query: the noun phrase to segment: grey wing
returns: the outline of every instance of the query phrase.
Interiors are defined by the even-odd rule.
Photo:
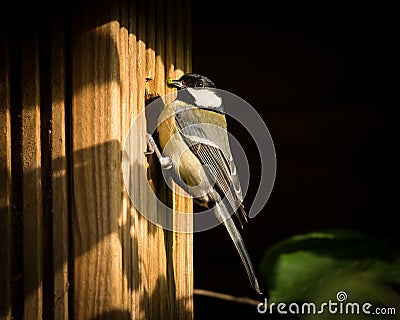
[[[239,208],[241,215],[241,216],[237,214],[239,220],[242,228],[243,228],[242,218],[247,224],[248,220],[247,214],[242,203],[243,201],[242,191],[239,179],[237,172],[236,166],[232,157],[231,153],[229,153],[229,157],[227,160],[230,170],[230,176],[233,188],[236,196],[239,202],[240,203]]]
[[[235,165],[231,154],[227,135],[225,129],[214,125],[204,124],[199,124],[195,113],[189,110],[176,113],[175,117],[178,128],[184,140],[191,150],[206,168],[212,179],[217,187],[226,198],[230,206],[235,212],[242,227],[243,227],[243,221],[247,223],[247,217],[242,204],[242,193],[240,183]],[[215,144],[217,140],[220,144]]]

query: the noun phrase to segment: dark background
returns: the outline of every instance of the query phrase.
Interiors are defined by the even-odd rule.
[[[397,61],[395,26],[396,19],[394,7],[377,6],[372,4],[319,6],[281,5],[252,1],[240,2],[193,1],[192,7],[193,49],[193,72],[205,75],[213,80],[219,88],[235,93],[250,103],[262,116],[269,129],[275,145],[277,157],[277,174],[274,189],[264,210],[254,219],[250,221],[243,233],[248,250],[256,266],[260,263],[263,253],[271,244],[295,234],[330,228],[348,228],[378,236],[391,245],[399,245],[396,218],[399,210],[396,198],[399,157],[396,151],[398,147],[398,110],[394,105],[394,98]],[[250,286],[244,269],[226,231],[220,226],[211,230],[195,234],[195,287],[240,296],[248,296],[259,299]],[[195,319],[210,319],[222,316],[233,319],[260,318],[255,308],[214,299],[195,296]],[[245,207],[250,207],[257,188],[260,161],[257,150],[244,130],[232,121],[228,121],[229,131],[245,146],[251,169],[251,187],[245,198]],[[263,283],[264,293],[268,289]]]

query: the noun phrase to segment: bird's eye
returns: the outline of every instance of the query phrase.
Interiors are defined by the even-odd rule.
[[[204,87],[204,83],[201,81],[199,81],[195,83],[195,87]]]

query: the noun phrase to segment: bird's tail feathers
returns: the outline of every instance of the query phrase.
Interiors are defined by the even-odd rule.
[[[223,223],[227,230],[239,254],[244,265],[250,281],[252,286],[258,294],[262,294],[258,282],[251,260],[243,241],[241,236],[232,219],[228,211],[222,202],[215,204],[215,213],[218,219]]]
[[[244,225],[249,222],[248,221],[247,214],[244,208],[243,204],[240,204],[238,208],[235,213],[236,216],[239,222],[241,229],[244,229]]]

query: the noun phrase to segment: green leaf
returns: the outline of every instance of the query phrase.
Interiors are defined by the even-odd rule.
[[[260,266],[269,290],[269,302],[279,303],[284,302],[306,302],[323,303],[329,300],[336,301],[336,294],[340,291],[344,291],[352,302],[369,302],[376,306],[395,306],[400,313],[400,297],[398,293],[400,286],[400,266],[398,258],[398,252],[385,246],[383,242],[376,238],[358,232],[346,230],[333,230],[294,236],[273,246],[265,253]],[[325,315],[324,319],[331,319]],[[387,315],[385,319],[390,319]],[[346,319],[350,319],[349,315]]]

